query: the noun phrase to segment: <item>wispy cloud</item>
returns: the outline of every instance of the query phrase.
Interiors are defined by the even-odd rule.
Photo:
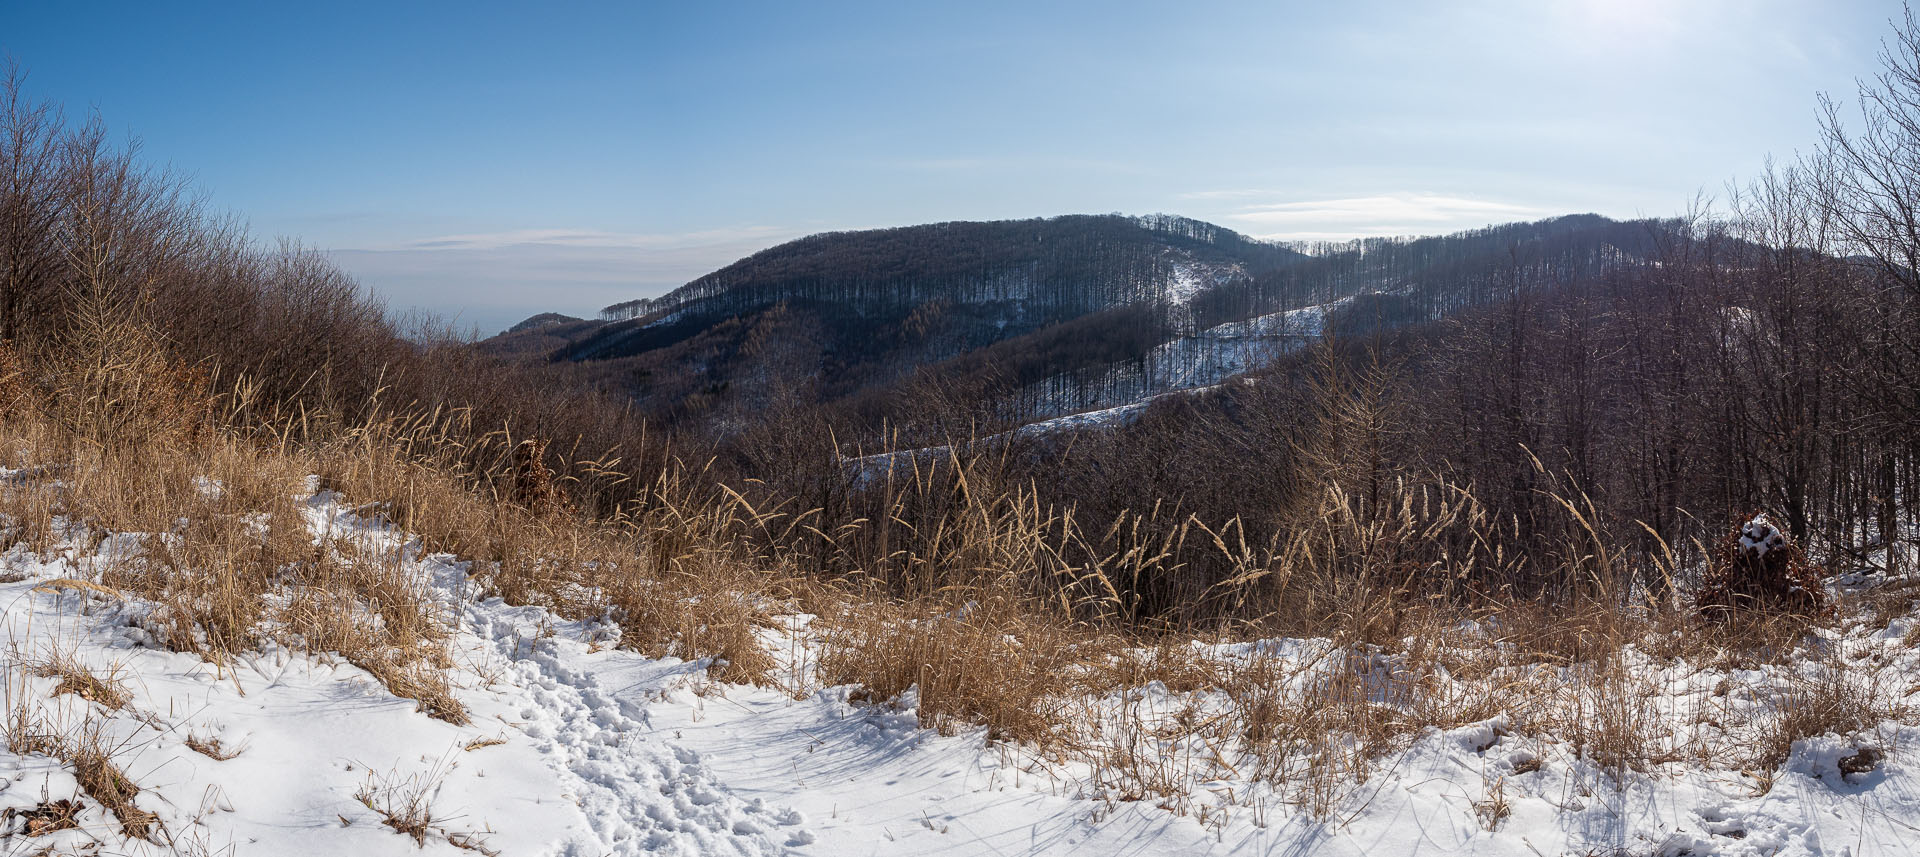
[[[1202,201],[1268,200],[1244,203],[1217,216],[1248,233],[1271,239],[1303,240],[1387,235],[1430,234],[1478,227],[1492,223],[1531,219],[1556,213],[1543,208],[1495,200],[1422,193],[1408,193],[1301,201],[1276,199],[1280,194],[1261,190],[1219,190],[1182,194],[1183,198]]]
[[[1230,189],[1226,190],[1195,191],[1178,194],[1179,198],[1187,200],[1224,200],[1266,197],[1270,198],[1281,195],[1279,191],[1260,189]]]

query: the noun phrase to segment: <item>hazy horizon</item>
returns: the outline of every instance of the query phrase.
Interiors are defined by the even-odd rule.
[[[150,158],[190,174],[215,208],[244,215],[260,237],[290,236],[326,250],[396,309],[422,308],[490,333],[538,311],[589,314],[609,303],[657,294],[759,249],[822,230],[1118,211],[1186,215],[1267,239],[1434,233],[1590,210],[1614,217],[1664,216],[1813,144],[1817,92],[1851,98],[1854,78],[1869,74],[1896,2],[1812,4],[1599,0],[1539,4],[1484,0],[1441,8],[1396,1],[1332,8],[1269,3],[903,6],[596,6],[534,12],[506,4],[280,8],[33,5],[8,11],[0,50],[28,70],[27,93],[141,139]]]

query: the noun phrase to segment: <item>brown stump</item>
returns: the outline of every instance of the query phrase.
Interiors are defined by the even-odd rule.
[[[1763,513],[1757,513],[1723,539],[1715,561],[1695,602],[1702,615],[1722,620],[1736,611],[1756,610],[1811,615],[1820,614],[1827,606],[1820,568],[1809,563],[1803,551]]]

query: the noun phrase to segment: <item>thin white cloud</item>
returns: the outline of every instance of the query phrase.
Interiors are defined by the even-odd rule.
[[[1272,201],[1243,204],[1218,216],[1234,227],[1262,238],[1289,240],[1315,240],[1387,235],[1432,234],[1474,228],[1493,223],[1532,219],[1563,213],[1532,206],[1494,200],[1433,194],[1403,193],[1335,199]],[[1192,199],[1239,200],[1278,196],[1265,191],[1204,191],[1185,196]]]
[[[1281,195],[1279,191],[1263,189],[1227,189],[1223,190],[1196,191],[1178,194],[1178,198],[1190,200],[1204,200],[1237,199],[1264,197],[1272,197]]]

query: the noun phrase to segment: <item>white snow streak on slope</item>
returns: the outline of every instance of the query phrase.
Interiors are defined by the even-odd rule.
[[[1149,353],[1146,364],[1152,367],[1151,389],[1158,391],[1186,389],[1216,384],[1231,376],[1264,366],[1322,335],[1328,314],[1352,299],[1344,298],[1333,303],[1274,313],[1239,321],[1220,324],[1188,337],[1183,337],[1158,346]]]
[[[1010,436],[1026,438],[1061,432],[1115,427],[1132,423],[1156,400],[1171,395],[1200,393],[1217,388],[1225,379],[1267,364],[1322,334],[1328,314],[1352,300],[1344,297],[1332,303],[1273,313],[1214,326],[1194,335],[1156,346],[1146,361],[1150,374],[1149,389],[1157,391],[1133,402],[1054,417],[1027,424],[1007,433],[982,439],[979,443],[990,444]],[[938,461],[950,454],[945,446],[864,455],[843,462],[864,481],[884,477],[891,468],[911,469],[911,461]],[[1188,266],[1176,266],[1177,276],[1199,282]]]
[[[1216,385],[1232,376],[1266,366],[1322,335],[1328,315],[1353,299],[1343,298],[1327,304],[1283,311],[1218,325],[1162,343],[1150,350],[1140,364],[1140,375],[1122,387],[1122,396],[1135,399],[1117,404],[1088,399],[1077,392],[1073,374],[1061,375],[1030,385],[1027,394],[1034,397],[1040,414],[1070,415],[1073,410],[1098,406],[1105,411],[1141,401],[1138,396],[1155,396]]]

